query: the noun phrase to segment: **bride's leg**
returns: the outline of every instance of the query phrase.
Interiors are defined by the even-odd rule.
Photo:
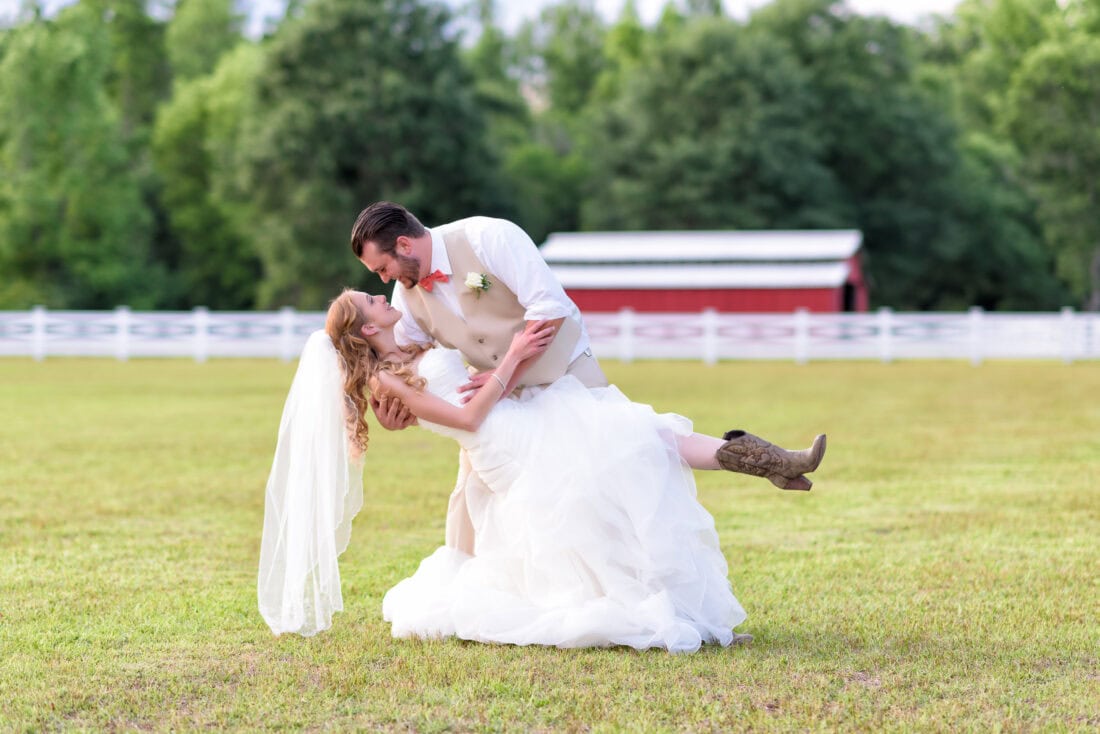
[[[724,468],[731,471],[765,477],[777,486],[786,489],[809,490],[813,483],[803,475],[816,469],[824,453],[825,447],[825,435],[818,436],[811,448],[803,451],[788,451],[742,431],[730,431],[723,439],[696,433],[677,439],[678,454],[691,468],[699,470],[715,470]],[[726,460],[724,465],[720,459],[720,454]]]
[[[821,462],[826,446],[825,434],[818,435],[810,448],[799,451],[790,451],[742,430],[732,430],[724,434],[722,447],[717,451],[716,458],[721,467],[730,471],[765,477],[781,489],[809,490],[813,483],[803,475],[814,471]]]
[[[691,467],[698,470],[716,470],[721,468],[716,455],[717,450],[725,443],[722,439],[697,433],[693,433],[689,436],[677,438],[677,446],[680,457]]]

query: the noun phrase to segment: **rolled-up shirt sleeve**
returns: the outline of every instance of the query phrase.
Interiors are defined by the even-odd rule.
[[[488,219],[479,237],[471,237],[471,244],[482,263],[514,293],[525,310],[525,321],[547,320],[570,316],[577,317],[576,308],[546,263],[532,239],[517,225],[506,220]]]

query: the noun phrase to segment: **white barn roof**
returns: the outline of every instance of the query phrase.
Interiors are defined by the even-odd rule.
[[[803,261],[818,262],[843,261],[855,254],[861,245],[861,233],[857,230],[795,230],[791,231],[708,231],[588,232],[552,233],[540,249],[544,258],[559,273],[558,264],[580,264],[609,266],[620,263],[677,263],[768,262],[787,263]]]

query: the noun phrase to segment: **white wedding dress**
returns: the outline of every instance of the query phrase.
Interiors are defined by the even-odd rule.
[[[422,427],[457,440],[468,452],[471,463],[490,490],[469,504],[476,535],[475,557],[444,546],[422,561],[417,571],[385,594],[382,611],[396,637],[436,638],[450,636],[484,642],[580,647],[618,645],[694,652],[704,643],[731,644],[734,629],[747,616],[732,593],[712,517],[698,504],[693,476],[676,451],[676,437],[691,434],[691,422],[679,415],[655,413],[650,406],[633,403],[614,387],[590,390],[569,375],[550,386],[497,404],[476,434],[421,421]],[[418,368],[431,393],[458,405],[457,387],[469,379],[458,352],[437,348],[425,353]]]

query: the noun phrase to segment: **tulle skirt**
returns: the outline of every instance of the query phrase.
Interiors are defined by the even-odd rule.
[[[487,490],[468,498],[477,541],[474,557],[444,546],[422,561],[415,574],[396,585],[383,599],[383,614],[397,637],[437,638],[451,636],[483,642],[578,647],[623,645],[639,649],[655,647],[677,652],[695,651],[704,643],[729,644],[745,613],[733,594],[712,518],[697,501],[693,475],[676,453],[676,438],[691,434],[691,421],[673,414],[658,415],[648,406],[630,402],[614,387],[589,390],[569,376],[544,389],[498,405],[476,434],[437,429],[461,441]]]

